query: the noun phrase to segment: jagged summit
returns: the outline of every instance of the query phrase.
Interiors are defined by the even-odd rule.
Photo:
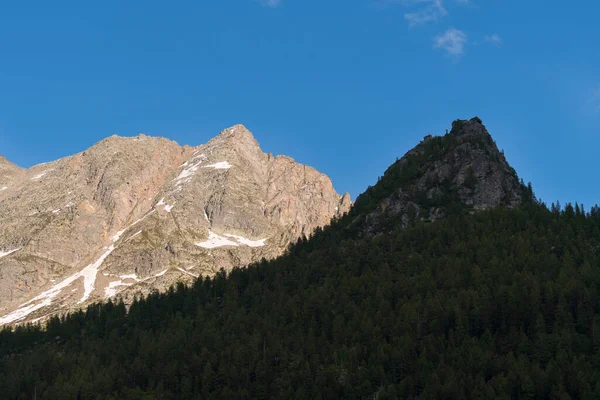
[[[208,146],[216,146],[220,147],[224,146],[249,151],[256,156],[262,153],[258,142],[252,133],[242,124],[238,124],[224,130],[217,136],[207,143]]]
[[[478,117],[474,117],[469,120],[457,120],[453,121],[451,130],[449,134],[461,137],[474,137],[479,136],[491,139],[491,136],[483,124],[482,120]]]
[[[502,205],[513,208],[524,199],[524,190],[514,170],[507,162],[480,119],[475,117],[469,120],[457,120],[453,122],[451,131],[443,136],[434,136],[428,135],[414,148],[407,152],[405,156],[391,165],[375,186],[371,187],[357,199],[356,204],[352,211],[354,215],[367,214],[369,220],[374,221],[383,216],[400,216],[405,224],[414,219],[432,221],[446,216],[458,210],[481,210]]]
[[[220,134],[214,139],[231,139],[245,141],[250,141],[257,142],[253,135],[251,131],[247,129],[244,125],[240,124],[235,125],[230,127],[220,132]]]

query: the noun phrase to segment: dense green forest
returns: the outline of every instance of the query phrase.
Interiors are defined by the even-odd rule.
[[[33,325],[0,332],[0,398],[6,399],[46,399],[250,399],[273,398],[308,399],[342,398],[413,399],[600,399],[600,208],[585,212],[582,207],[568,205],[563,209],[527,202],[517,209],[498,208],[471,215],[460,213],[434,223],[416,223],[405,229],[397,228],[383,234],[358,238],[343,220],[290,247],[286,256],[198,281],[191,287],[180,286],[134,303],[127,314],[124,304],[95,305],[62,319],[52,318],[45,331]]]

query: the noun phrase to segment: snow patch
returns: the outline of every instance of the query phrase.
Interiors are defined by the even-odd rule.
[[[265,245],[266,237],[265,239],[257,240],[252,240],[245,238],[241,236],[230,234],[224,234],[224,236],[236,239],[239,243],[250,247],[261,247]]]
[[[178,267],[177,269],[182,272],[193,277],[198,278],[198,275],[193,274],[183,269]]]
[[[55,286],[26,302],[18,309],[8,314],[0,319],[0,325],[16,321],[25,317],[31,313],[41,308],[52,304],[52,299],[59,295],[62,290],[66,288],[82,276],[84,280],[84,293],[78,304],[82,303],[89,298],[95,287],[95,283],[98,270],[105,260],[115,249],[115,244],[128,229],[142,221],[154,211],[154,209],[144,216],[131,224],[113,236],[112,240],[113,242],[97,260],[80,271],[66,278]],[[36,304],[31,304],[41,300],[43,302]]]
[[[21,308],[10,313],[0,318],[0,326],[20,320],[24,318],[28,315],[37,310],[50,305],[52,301],[49,299],[44,299],[44,301],[38,304],[34,304]]]
[[[228,169],[232,167],[233,166],[226,161],[221,161],[223,162],[217,162],[217,163],[205,166],[203,167],[205,168],[224,169]]]
[[[109,284],[105,289],[105,298],[108,298],[113,296],[117,294],[118,293],[118,289],[116,289],[120,286],[131,286],[129,285],[124,283],[120,280],[116,281],[114,281],[109,283]]]
[[[248,239],[241,236],[230,234],[225,234],[221,235],[217,234],[211,230],[209,230],[209,237],[207,241],[195,243],[197,247],[198,246],[203,248],[210,249],[227,246],[231,246],[236,247],[240,245],[243,245],[255,248],[264,246],[267,239],[255,240]],[[234,241],[229,239],[234,239]]]
[[[163,206],[164,210],[167,212],[171,212],[175,204],[174,202],[172,205],[167,204],[164,202],[164,198],[162,198],[155,206],[155,207],[159,206]]]
[[[199,242],[195,243],[197,246],[208,249],[216,248],[226,246],[232,246],[237,247],[239,243],[232,241],[209,230],[209,239],[203,242]]]
[[[31,180],[38,180],[40,179],[48,173],[52,171],[53,170],[47,170],[31,178]]]
[[[0,258],[4,257],[13,253],[21,249],[21,247],[15,249],[6,251],[7,252],[0,251]]]
[[[8,189],[8,187],[1,187],[0,190],[1,191]]]
[[[196,172],[200,166],[201,163],[207,158],[205,154],[201,154],[194,157],[190,160],[181,165],[185,167],[180,173],[174,180],[175,181],[175,185],[179,185],[183,183],[188,182],[191,178]]]

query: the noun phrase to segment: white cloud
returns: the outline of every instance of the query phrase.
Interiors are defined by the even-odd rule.
[[[444,17],[448,13],[443,4],[442,0],[406,0],[402,3],[406,5],[423,4],[427,4],[425,7],[417,11],[404,14],[404,17],[411,27],[430,22],[436,21]]]
[[[273,8],[279,6],[281,2],[281,0],[261,0],[261,4],[266,7],[270,7]]]
[[[433,42],[433,47],[437,49],[443,49],[447,54],[452,56],[457,57],[461,56],[464,52],[464,47],[468,40],[467,34],[460,30],[454,28],[450,28],[445,32],[438,35],[434,37]]]
[[[494,33],[494,34],[485,36],[484,39],[485,42],[494,44],[499,45],[503,43],[502,39],[498,34]]]

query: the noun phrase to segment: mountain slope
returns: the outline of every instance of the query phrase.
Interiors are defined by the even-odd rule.
[[[89,302],[108,298],[117,294],[129,302],[137,295],[165,289],[177,281],[188,282],[197,277],[281,254],[288,244],[302,235],[310,235],[315,228],[327,225],[332,217],[346,212],[351,204],[348,196],[341,196],[336,193],[328,177],[283,155],[276,157],[263,153],[251,133],[243,126],[237,125],[224,131],[205,145],[195,147],[181,146],[169,140],[141,135],[134,138],[111,137],[76,155],[25,170],[7,167],[5,177],[7,187],[0,192],[0,308],[4,312],[0,324],[39,318],[55,312],[75,309]]]
[[[30,398],[34,392],[40,399],[69,398],[245,398],[510,399],[590,399],[600,397],[600,329],[600,208],[594,206],[588,214],[579,205],[548,209],[534,199],[530,189],[520,186],[503,198],[521,195],[520,205],[504,204],[474,213],[465,201],[460,207],[447,207],[446,217],[429,224],[416,218],[406,223],[403,212],[378,215],[371,234],[364,234],[363,225],[374,208],[349,214],[293,246],[284,256],[206,279],[134,302],[128,312],[122,303],[90,306],[87,312],[74,314],[62,321],[50,319],[46,331],[34,326],[0,332],[0,385],[6,398]],[[375,193],[395,193],[403,182],[398,180],[399,187],[374,185]]]
[[[443,136],[427,136],[418,145],[389,167],[375,186],[369,188],[357,198],[356,205],[352,211],[353,215],[364,214],[372,224],[378,219],[400,215],[405,225],[412,220],[432,221],[442,218],[458,209],[464,209],[474,211],[483,210],[501,205],[512,207],[519,205],[526,194],[514,170],[507,162],[480,119],[475,117],[470,120],[457,120],[453,122],[451,131]]]
[[[4,191],[16,180],[24,174],[25,170],[11,163],[2,156],[0,154],[0,191]]]

